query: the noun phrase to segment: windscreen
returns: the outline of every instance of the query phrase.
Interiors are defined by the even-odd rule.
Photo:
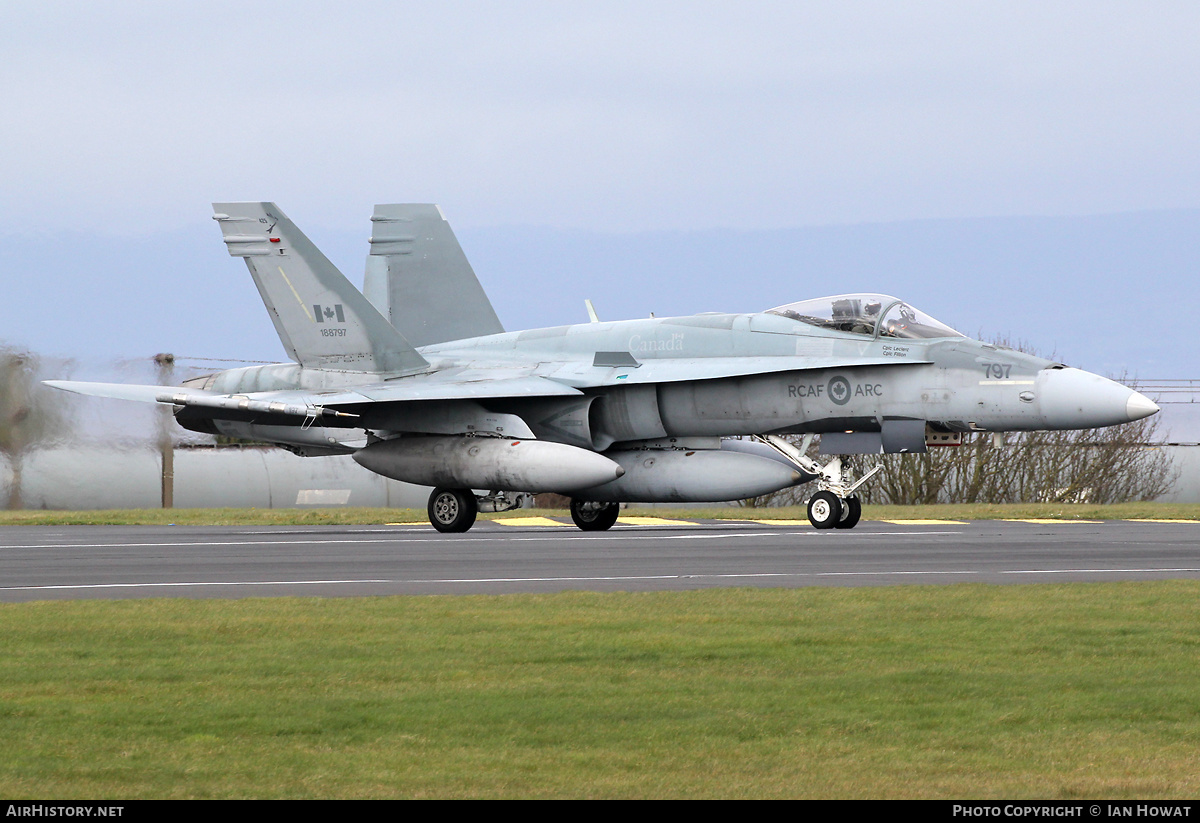
[[[870,336],[882,337],[912,339],[958,337],[963,335],[924,313],[893,297],[877,294],[848,294],[796,302],[770,309],[767,313],[782,316],[821,328]]]

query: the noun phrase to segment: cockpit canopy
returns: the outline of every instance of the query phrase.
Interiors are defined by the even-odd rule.
[[[878,337],[916,339],[959,337],[963,335],[897,298],[879,294],[847,294],[795,302],[771,309],[767,313],[782,316],[821,328]]]

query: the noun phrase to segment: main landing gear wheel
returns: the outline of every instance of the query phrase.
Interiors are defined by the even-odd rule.
[[[585,531],[602,531],[607,530],[615,524],[619,513],[619,503],[596,503],[572,499],[570,506],[571,517],[577,527]]]
[[[428,503],[428,518],[437,531],[447,533],[459,533],[468,531],[476,520],[478,508],[474,493],[470,490],[443,488],[437,488],[431,493]]]
[[[813,495],[808,502],[807,511],[810,522],[816,529],[830,529],[836,527],[842,518],[842,504],[838,497],[829,491],[820,491]]]
[[[859,500],[855,495],[841,500],[842,510],[841,518],[836,522],[836,528],[841,529],[850,529],[855,527],[861,518],[861,504]]]

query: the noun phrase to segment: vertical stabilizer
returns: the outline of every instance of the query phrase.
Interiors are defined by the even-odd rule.
[[[415,347],[504,332],[503,327],[440,208],[431,204],[390,204],[376,206],[372,221],[373,227],[364,288],[378,308],[385,301],[379,281],[386,278],[386,317]]]
[[[214,203],[215,214],[231,256],[244,258],[286,351],[301,366],[340,371],[379,373],[413,372],[429,366],[410,344],[273,203]]]
[[[371,304],[390,322],[390,313],[387,276],[387,257],[367,255],[366,262],[363,287],[362,292]]]

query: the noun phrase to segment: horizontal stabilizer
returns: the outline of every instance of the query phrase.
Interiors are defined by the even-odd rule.
[[[199,390],[180,387],[173,387],[154,385],[117,384],[93,382],[49,380],[43,382],[45,386],[82,395],[141,402],[159,402],[159,396],[169,393],[180,393],[192,396],[215,396]]]
[[[43,383],[53,388],[83,395],[140,402],[148,402],[259,414],[274,414],[305,418],[326,416],[351,418],[357,415],[330,410],[311,402],[315,397],[310,393],[294,393],[300,396],[289,403],[274,399],[260,399],[247,395],[219,395],[194,389],[179,387],[49,380]]]

